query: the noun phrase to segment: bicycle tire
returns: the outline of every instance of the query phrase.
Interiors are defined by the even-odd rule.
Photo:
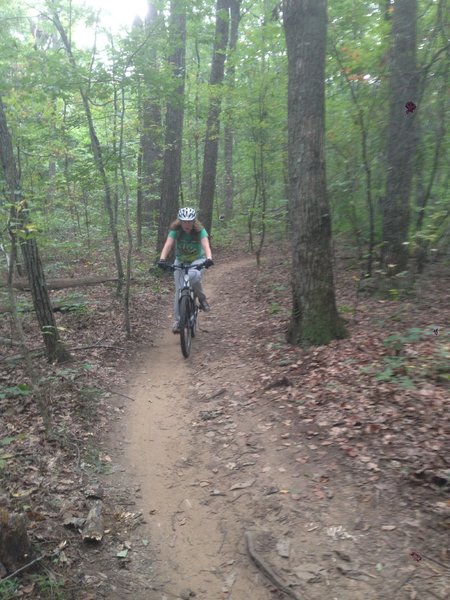
[[[182,353],[185,358],[188,358],[191,349],[192,337],[192,331],[190,322],[191,308],[191,298],[188,296],[182,296],[180,300],[179,313],[180,311],[180,341]]]
[[[192,338],[195,338],[197,331],[197,330],[198,308],[194,302],[193,310],[191,330]]]

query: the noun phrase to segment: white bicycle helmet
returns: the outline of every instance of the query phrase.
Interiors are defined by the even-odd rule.
[[[196,219],[196,212],[193,208],[187,207],[182,207],[178,212],[178,219],[182,221],[192,221]]]

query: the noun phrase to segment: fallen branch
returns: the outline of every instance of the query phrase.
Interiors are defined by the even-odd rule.
[[[117,350],[125,351],[126,349],[122,347],[115,346],[109,345],[100,345],[96,344],[98,345],[93,345],[80,347],[76,347],[70,348],[71,353],[72,352],[89,349],[96,348],[119,349]],[[24,358],[24,354],[15,355],[1,359],[0,364],[4,362],[8,363],[9,362],[14,362]],[[45,353],[45,349],[41,348],[42,349],[32,349],[28,352],[30,355],[37,356],[41,355]]]
[[[250,532],[245,532],[246,547],[249,554],[255,564],[258,568],[271,582],[276,587],[281,591],[295,600],[302,600],[302,598],[277,575],[273,570],[261,557],[255,550],[252,536]]]
[[[79,347],[74,347],[70,348],[70,351],[76,351],[97,348],[117,349],[123,351],[127,350],[125,348],[111,345],[104,345],[96,344],[94,345],[85,346]]]
[[[43,555],[36,558],[7,576],[0,579],[1,582],[6,581],[15,576],[19,573],[46,557]]]
[[[105,283],[117,282],[118,278],[113,278],[102,276],[92,276],[94,277],[71,278],[63,278],[46,280],[47,289],[64,289],[74,287],[80,287],[100,284]],[[28,280],[22,279],[16,279],[13,284],[14,289],[29,291],[30,289]],[[0,287],[5,287],[5,283],[0,282]]]

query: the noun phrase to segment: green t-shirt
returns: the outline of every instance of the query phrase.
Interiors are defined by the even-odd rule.
[[[176,240],[176,258],[183,263],[190,263],[196,260],[205,258],[205,254],[200,240],[201,240],[208,236],[207,232],[203,227],[198,236],[198,241],[192,238],[191,235],[182,231],[178,238],[176,230],[170,230],[168,236]]]

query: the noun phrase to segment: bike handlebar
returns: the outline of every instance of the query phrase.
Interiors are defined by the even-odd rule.
[[[166,263],[163,267],[162,265],[159,266],[165,270],[172,271],[172,272],[176,270],[176,269],[183,270],[187,269],[190,270],[190,269],[201,270],[206,267],[205,266],[206,260],[202,263],[196,264],[194,265],[181,263],[181,264],[170,263]]]

